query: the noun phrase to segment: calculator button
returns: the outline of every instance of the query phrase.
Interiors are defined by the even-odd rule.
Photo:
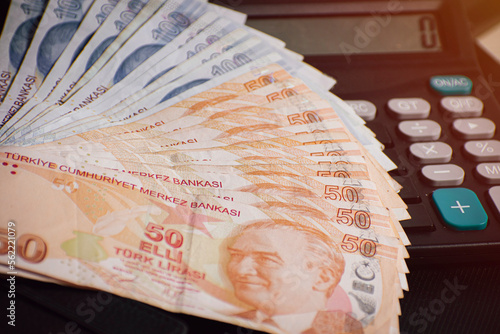
[[[488,194],[490,198],[491,202],[496,210],[496,214],[500,214],[500,186],[494,186],[489,189]]]
[[[492,138],[494,135],[496,127],[494,123],[490,120],[486,118],[468,118],[464,119],[458,119],[453,122],[452,129],[460,138],[469,140],[472,139],[485,139]]]
[[[398,128],[403,135],[410,141],[431,141],[436,140],[440,137],[441,131],[441,127],[437,122],[430,120],[423,120],[417,121],[411,120],[413,121],[403,121],[399,123]]]
[[[433,191],[432,199],[445,223],[450,226],[458,230],[481,230],[487,226],[488,217],[476,194],[471,190],[464,188],[444,188]]]
[[[455,186],[462,185],[465,174],[464,170],[460,167],[456,165],[452,164],[442,164],[437,165],[432,165],[424,166],[421,171],[423,176],[429,184],[436,187]]]
[[[485,161],[493,161],[500,160],[500,141],[496,140],[480,140],[476,141],[469,141],[465,143],[464,148],[465,152],[476,161],[480,162]]]
[[[419,98],[394,98],[388,101],[388,106],[389,110],[393,112],[397,119],[423,119],[428,117],[430,113],[431,108],[430,104],[426,100]]]
[[[483,109],[483,102],[477,98],[472,96],[449,96],[441,99],[440,104],[443,109],[448,112],[451,117],[455,118],[472,117],[476,117],[481,116]]]
[[[409,150],[413,157],[419,162],[423,164],[427,164],[446,163],[450,161],[452,156],[452,148],[448,144],[441,142],[427,142],[423,143],[415,143],[410,146]]]
[[[430,85],[434,90],[443,95],[467,95],[471,93],[473,84],[471,80],[467,77],[462,75],[440,75],[431,77],[430,81]]]
[[[364,100],[345,100],[345,101],[356,113],[359,116],[364,120],[367,121],[371,121],[375,119],[376,113],[377,110],[375,105],[372,102]]]
[[[484,182],[488,184],[500,184],[500,163],[481,163],[476,166],[476,170],[478,178]]]

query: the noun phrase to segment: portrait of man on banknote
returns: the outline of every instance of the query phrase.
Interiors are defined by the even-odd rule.
[[[239,317],[277,327],[287,332],[310,334],[327,332],[332,333],[363,333],[362,323],[342,311],[327,310],[326,304],[339,282],[344,271],[345,261],[337,247],[328,236],[318,230],[284,221],[260,221],[244,227],[236,236],[227,249],[230,255],[227,267],[227,274],[234,289],[234,294],[238,299],[251,307],[249,311],[235,314]]]

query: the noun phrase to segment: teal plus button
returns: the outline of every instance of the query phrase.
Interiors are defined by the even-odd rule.
[[[464,188],[442,188],[433,192],[432,196],[433,200],[446,224],[458,230],[481,230],[487,226],[488,217],[483,207],[476,194],[471,190]]]
[[[471,80],[467,77],[462,75],[440,75],[431,77],[430,81],[430,85],[434,90],[443,95],[468,95],[471,93],[473,84]]]

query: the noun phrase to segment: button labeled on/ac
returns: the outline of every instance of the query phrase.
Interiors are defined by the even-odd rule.
[[[473,84],[471,80],[467,77],[462,75],[439,75],[431,77],[430,82],[430,86],[437,92],[443,95],[466,95],[471,93]]]

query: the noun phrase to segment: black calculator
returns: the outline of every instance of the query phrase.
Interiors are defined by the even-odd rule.
[[[476,57],[474,42],[470,34],[463,4],[457,0],[423,1],[390,0],[386,1],[322,1],[316,2],[294,1],[250,1],[241,3],[236,9],[250,14],[247,24],[284,40],[289,48],[305,55],[305,61],[332,76],[338,81],[331,91],[346,101],[367,123],[385,147],[384,151],[398,167],[389,174],[403,186],[400,195],[407,205],[412,219],[401,222],[412,244],[408,248],[411,263],[447,263],[500,260],[500,132],[495,126],[500,123],[500,106],[489,83],[490,78],[482,73]]]

